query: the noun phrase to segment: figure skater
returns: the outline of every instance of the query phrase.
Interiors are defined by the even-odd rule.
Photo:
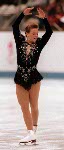
[[[43,10],[39,7],[37,9],[37,13],[39,14],[34,16],[41,18],[45,27],[46,31],[44,35],[40,38],[39,36],[38,38],[38,31],[39,27],[37,23],[34,22],[27,25],[25,29],[25,36],[21,34],[21,33],[19,29],[19,25],[24,16],[31,15],[33,14],[30,11],[34,9],[34,7],[30,7],[32,8],[25,8],[23,12],[18,16],[16,20],[13,24],[12,26],[13,30],[14,37],[16,45],[17,55],[17,70],[15,74],[14,81],[16,84],[16,93],[18,100],[19,103],[22,111],[24,120],[27,128],[27,135],[23,137],[20,141],[20,143],[27,143],[31,142],[32,144],[35,143],[36,143],[36,132],[38,124],[39,109],[38,108],[38,101],[39,93],[40,89],[41,81],[44,77],[42,77],[40,73],[38,71],[36,67],[40,54],[43,48],[46,44],[50,38],[53,32],[45,14]],[[31,113],[29,109],[29,104],[30,104],[31,109]]]

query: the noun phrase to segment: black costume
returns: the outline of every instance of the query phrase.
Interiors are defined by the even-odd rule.
[[[16,83],[22,86],[26,89],[28,89],[26,90],[30,89],[31,85],[35,83],[36,83],[44,78],[45,77],[42,77],[40,73],[38,71],[36,67],[40,54],[43,48],[46,44],[50,38],[52,33],[53,33],[53,32],[49,23],[46,17],[44,19],[43,17],[43,22],[45,26],[46,31],[44,35],[43,34],[42,38],[38,37],[35,43],[30,44],[31,46],[31,50],[27,56],[26,52],[26,48],[29,43],[25,40],[25,36],[21,34],[19,29],[19,25],[24,16],[25,16],[23,12],[22,12],[13,24],[12,26],[13,28],[13,32],[16,44],[17,52],[17,70],[15,74],[14,81]]]

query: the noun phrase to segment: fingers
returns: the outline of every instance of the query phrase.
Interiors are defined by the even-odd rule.
[[[29,13],[29,15],[32,15],[32,13]]]
[[[40,12],[45,12],[39,7],[36,9]]]
[[[39,8],[37,8],[37,11],[40,12]]]
[[[45,14],[45,13],[41,8],[37,8],[38,13],[41,14]]]
[[[34,7],[30,8],[33,9],[34,9]]]
[[[27,8],[30,10],[34,9],[34,7],[30,7],[32,8]]]
[[[40,16],[38,15],[34,15],[38,17]]]
[[[42,10],[39,6],[37,9]]]

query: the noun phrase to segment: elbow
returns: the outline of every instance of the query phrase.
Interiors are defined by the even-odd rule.
[[[53,32],[51,28],[50,33],[51,36]]]
[[[50,32],[51,36],[53,32],[51,28]]]
[[[53,32],[52,30],[48,30],[50,31],[46,32],[46,34],[48,38],[49,40]]]
[[[12,23],[12,28],[16,27],[15,26],[15,22],[13,25]]]
[[[47,35],[51,36],[53,32],[51,28],[50,29],[46,31],[46,33]]]
[[[17,26],[18,26],[16,22],[16,20],[12,25],[13,28]]]
[[[18,26],[15,22],[13,25],[12,23],[12,28],[15,30],[19,29],[18,28]]]
[[[12,24],[12,28],[14,28],[14,24]]]
[[[49,37],[51,37],[52,33],[53,33],[52,28],[48,33]]]

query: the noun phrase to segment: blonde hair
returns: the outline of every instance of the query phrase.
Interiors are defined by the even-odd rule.
[[[31,29],[36,28],[40,29],[39,28],[38,21],[39,20],[31,19],[26,23],[25,30],[25,32],[29,33]]]

